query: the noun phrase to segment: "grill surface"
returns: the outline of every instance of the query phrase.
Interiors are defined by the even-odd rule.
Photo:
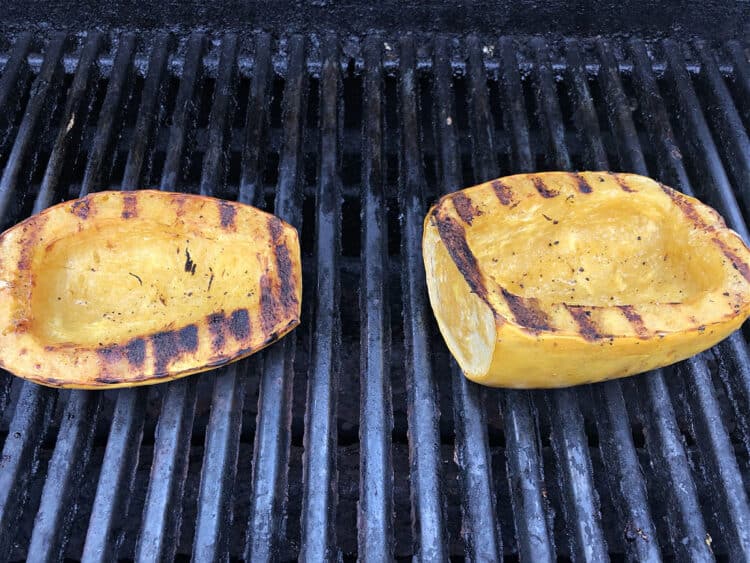
[[[0,373],[0,559],[166,560],[191,555],[197,559],[356,559],[377,561],[401,558],[495,560],[711,559],[715,556],[750,558],[750,512],[746,493],[750,471],[750,356],[742,332],[696,358],[647,375],[569,390],[534,392],[483,389],[462,378],[439,337],[427,300],[421,256],[421,222],[428,205],[443,193],[502,175],[531,170],[611,169],[647,174],[713,204],[746,241],[750,199],[750,64],[743,44],[659,43],[494,38],[481,36],[301,36],[238,35],[94,34],[15,35],[0,39],[0,209],[3,228],[58,201],[103,189],[159,188],[214,195],[262,206],[300,228],[304,263],[303,323],[293,334],[257,356],[210,373],[146,389],[103,392],[52,391]]]

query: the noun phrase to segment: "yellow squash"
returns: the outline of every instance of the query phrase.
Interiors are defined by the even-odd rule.
[[[423,250],[430,301],[446,343],[468,379],[490,386],[525,388],[561,387],[625,376],[668,365],[707,349],[737,329],[750,314],[750,251],[712,208],[643,176],[602,172],[567,173],[554,172],[506,177],[445,196],[429,211],[424,224]]]
[[[300,249],[296,230],[277,218],[253,207],[208,197],[143,190],[135,192],[102,192],[49,208],[0,235],[0,365],[19,376],[44,385],[86,389],[123,387],[163,382],[219,366],[252,354],[278,339],[299,324],[301,295]]]

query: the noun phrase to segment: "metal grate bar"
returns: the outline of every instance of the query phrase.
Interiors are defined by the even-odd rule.
[[[607,559],[607,549],[602,530],[598,496],[593,481],[593,472],[577,394],[569,388],[547,392],[545,396],[553,420],[552,429],[552,443],[560,465],[560,470],[568,500],[563,506],[567,525],[572,533],[574,549],[583,560],[600,561]],[[535,40],[531,42],[535,52],[539,97],[540,117],[549,137],[555,166],[562,170],[571,170],[571,163],[565,140],[564,126],[550,66],[546,43],[542,40]]]
[[[101,394],[87,391],[71,391],[67,402],[52,458],[47,469],[47,474],[39,508],[36,516],[27,555],[29,561],[52,561],[62,559],[69,536],[69,532],[77,507],[76,501],[91,452],[91,448],[100,406]]]
[[[341,340],[339,310],[340,306],[340,287],[338,258],[341,253],[341,215],[339,139],[340,131],[338,102],[341,91],[337,40],[330,36],[324,43],[324,60],[321,74],[320,143],[319,184],[316,205],[316,231],[315,236],[316,274],[314,314],[315,324],[312,339],[312,362],[308,371],[303,466],[302,534],[300,552],[300,559],[319,561],[336,557],[335,517],[337,500],[337,480],[336,471],[337,439],[336,414]]]
[[[84,561],[110,561],[115,555],[115,551],[122,538],[123,532],[116,533],[118,520],[129,513],[130,493],[133,489],[142,438],[147,394],[147,389],[118,390],[111,427],[87,532],[83,555]],[[175,142],[173,147],[171,141],[179,137],[184,130],[186,119],[185,115],[190,104],[200,66],[202,50],[201,36],[192,36],[188,43],[187,53],[180,84],[170,137],[170,154],[176,154],[177,168],[180,160],[182,143]],[[164,177],[174,172],[165,166]],[[123,56],[123,65],[129,64]]]
[[[506,110],[504,114],[509,122],[511,133],[512,131],[511,142],[514,169],[520,172],[531,172],[534,168],[534,160],[531,149],[528,122],[515,47],[511,38],[504,37],[500,39],[498,47],[500,52],[501,66],[500,81]]]
[[[99,75],[97,64],[97,58],[102,46],[102,34],[94,32],[88,37],[75,73],[73,81],[68,94],[64,111],[60,123],[60,127],[45,172],[36,201],[35,213],[53,204],[56,196],[56,192],[61,174],[67,158],[78,150],[83,134],[83,125],[89,112],[92,93],[91,89],[93,84]]]
[[[362,141],[362,209],[363,228],[361,250],[362,261],[360,303],[361,343],[360,370],[360,483],[358,519],[358,540],[359,558],[364,561],[390,561],[393,557],[393,472],[390,435],[393,427],[390,380],[390,327],[388,309],[388,239],[385,195],[384,158],[384,103],[382,67],[382,38],[370,35],[365,45],[364,110]]]
[[[703,558],[710,557],[710,549],[705,543],[706,531],[689,465],[662,370],[657,370],[645,376],[646,393],[643,399],[643,418],[646,443],[652,469],[672,487],[679,487],[681,494],[674,498],[670,498],[667,509],[672,521],[669,528],[670,538],[675,552],[686,557]],[[611,121],[617,123],[620,133],[617,138],[620,154],[631,157],[632,161],[622,161],[635,173],[648,174],[637,136],[628,134],[634,127],[630,113],[618,112],[615,116],[613,103],[610,99],[609,105]],[[601,40],[597,45],[602,71],[600,78],[606,85],[604,89],[615,99],[624,99],[624,94],[616,69],[616,64],[608,44]],[[642,105],[646,96],[652,96],[645,103],[653,103],[653,96],[659,96],[654,82],[652,89],[646,88],[638,93]],[[641,70],[636,61],[634,75]],[[663,135],[668,131],[664,129],[658,134]]]
[[[502,544],[495,512],[495,494],[492,473],[492,462],[489,450],[485,409],[483,403],[483,389],[464,377],[455,361],[451,357],[448,377],[452,380],[454,422],[456,435],[455,458],[459,471],[459,481],[461,489],[463,523],[461,527],[467,557],[471,560],[498,560],[502,553]],[[440,147],[439,153],[440,169],[439,191],[444,194],[463,187],[455,127],[456,112],[454,106],[449,52],[446,38],[440,36],[436,41],[434,57],[437,143]]]
[[[194,33],[188,38],[184,65],[172,118],[168,143],[160,186],[161,191],[176,190],[179,184],[180,169],[188,133],[193,124],[199,91],[195,89],[199,87],[202,71],[202,61],[205,39],[202,33]]]
[[[728,166],[745,210],[750,209],[750,141],[732,97],[726,84],[720,73],[718,66],[713,55],[704,44],[698,43],[696,47],[701,63],[701,74],[708,86],[709,101],[705,106],[715,126],[715,130],[721,132],[717,137],[727,158],[725,160]]]
[[[745,241],[750,241],[750,237],[741,212],[730,183],[722,164],[718,151],[702,112],[690,78],[684,66],[684,62],[677,44],[670,40],[666,40],[662,43],[667,62],[667,75],[675,85],[675,95],[682,111],[677,113],[679,125],[690,131],[690,135],[685,135],[686,145],[692,160],[702,167],[707,181],[701,183],[701,195],[716,206],[721,208],[724,217]]]
[[[115,123],[127,98],[125,97],[132,72],[132,60],[135,49],[136,39],[134,34],[125,34],[120,39],[107,90],[96,128],[96,132],[88,158],[81,189],[79,195],[84,196],[90,192],[95,191],[100,184],[103,166],[115,134]]]
[[[6,210],[14,197],[22,167],[30,153],[34,153],[37,149],[33,142],[35,137],[43,126],[43,122],[49,119],[50,110],[58,91],[58,82],[62,79],[63,69],[61,63],[67,36],[63,33],[56,33],[47,47],[40,72],[32,84],[29,101],[27,105],[6,165],[0,180],[0,209]],[[8,217],[4,215],[6,222]]]
[[[112,561],[115,557],[116,547],[121,543],[124,532],[115,533],[121,521],[128,517],[130,501],[133,490],[136,470],[139,458],[143,429],[147,391],[143,388],[118,391],[108,440],[104,455],[95,497],[93,503],[83,550],[82,561],[89,563],[97,561],[102,562]]]
[[[269,88],[271,65],[271,36],[266,33],[259,33],[256,37],[255,56],[252,81],[248,100],[245,127],[245,137],[243,149],[241,174],[238,200],[243,203],[256,205],[260,205],[263,194],[261,173],[262,174],[264,152],[263,148],[268,126],[268,109],[270,94]]]
[[[735,73],[735,82],[740,94],[737,98],[739,105],[739,109],[746,124],[750,125],[750,63],[742,46],[738,41],[730,41],[727,46],[731,57]]]
[[[197,378],[187,378],[168,385],[163,402],[156,435],[152,468],[137,551],[137,559],[144,561],[157,561],[174,558],[179,540],[182,515],[183,493],[188,467],[188,458],[196,401]],[[200,184],[202,195],[211,195],[214,189],[222,180],[222,153],[228,122],[231,117],[230,100],[236,64],[237,40],[235,35],[229,34],[222,38],[216,90],[214,94],[209,122],[210,145],[204,160]]]
[[[29,72],[29,67],[27,63],[27,55],[32,45],[32,35],[27,31],[18,36],[14,44],[12,52],[0,75],[0,107],[1,111],[0,116],[0,158],[4,154],[8,143],[11,139],[11,129],[13,114],[12,105],[15,97],[20,90],[19,84],[26,82]]]
[[[494,126],[487,89],[487,78],[482,57],[481,44],[479,39],[476,35],[468,36],[467,43],[468,56],[467,61],[467,71],[469,82],[469,96],[468,101],[471,118],[473,168],[474,168],[477,183],[485,182],[498,177],[499,173],[497,162],[497,150],[494,138]]]
[[[440,440],[438,429],[439,409],[437,402],[437,382],[432,372],[428,339],[428,307],[425,290],[426,286],[421,254],[422,222],[425,214],[424,203],[425,182],[420,157],[420,135],[418,123],[416,60],[413,36],[408,35],[401,39],[399,98],[401,132],[399,194],[402,213],[402,263],[403,315],[405,338],[405,365],[407,396],[407,412],[411,482],[412,525],[417,557],[432,561],[447,559],[446,528],[442,486]]]
[[[623,532],[626,540],[625,544],[633,559],[654,561],[661,559],[658,540],[649,507],[646,488],[633,439],[620,381],[608,381],[592,388],[595,406],[594,410],[599,430],[601,455],[608,474],[610,488],[619,516],[627,525]],[[600,170],[609,170],[610,166],[603,142],[595,109],[586,78],[579,46],[576,41],[567,41],[566,46],[566,56],[576,104],[574,112],[582,138],[589,141],[589,156],[586,163]],[[619,77],[615,77],[618,82],[609,81],[610,93],[618,92]]]
[[[239,364],[231,364],[216,375],[211,405],[211,413],[208,421],[198,504],[198,513],[193,548],[193,558],[199,560],[226,560],[229,556],[229,534],[233,518],[233,498],[235,487],[247,372],[250,365],[255,366],[255,360],[246,360]],[[233,73],[226,82],[216,85],[220,89],[214,106],[216,114],[225,115],[224,120],[212,119],[213,137],[212,144],[216,144],[221,151],[227,142],[228,112],[232,83],[235,79]],[[252,110],[263,114],[263,105]],[[203,183],[204,188],[211,190],[210,183]],[[227,74],[229,66],[225,64],[223,70]],[[210,158],[215,162],[219,155]],[[223,107],[224,111],[218,112],[218,107]]]
[[[287,494],[289,449],[294,368],[295,341],[293,336],[274,345],[264,354],[259,393],[249,517],[245,550],[245,560],[268,561],[276,557],[279,543],[284,533],[283,525]],[[296,35],[291,38],[288,73],[284,94],[283,143],[279,169],[278,189],[275,202],[275,214],[297,228],[301,228],[301,179],[303,167],[301,151],[306,100],[306,43],[303,37]]]
[[[149,59],[147,75],[145,81],[141,102],[138,111],[138,117],[134,130],[123,177],[122,186],[123,190],[133,190],[139,188],[144,159],[153,141],[154,130],[158,122],[160,107],[160,97],[164,82],[163,77],[165,72],[171,45],[171,37],[166,33],[157,38]]]
[[[38,453],[57,399],[57,392],[23,381],[16,407],[2,451],[3,470],[0,474],[0,553],[9,553],[14,531],[28,499],[28,484],[38,465]],[[14,162],[9,162],[0,181],[0,187],[5,195],[0,195],[0,217],[13,216],[9,212],[10,196],[15,193],[19,172],[33,133],[37,129],[39,117],[46,105],[49,89],[54,82],[53,78],[57,76],[66,36],[57,33],[48,46],[39,76],[35,79],[30,98],[11,153]],[[14,172],[9,172],[9,168],[15,168]]]

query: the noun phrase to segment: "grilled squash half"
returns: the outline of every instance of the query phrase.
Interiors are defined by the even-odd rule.
[[[135,192],[101,192],[47,209],[0,235],[0,365],[19,376],[47,386],[90,389],[134,386],[163,382],[219,366],[254,353],[289,332],[299,323],[301,295],[300,251],[296,230],[273,216],[249,206],[208,197],[143,190]]]
[[[524,388],[562,387],[626,376],[674,363],[710,347],[738,328],[750,314],[750,250],[713,209],[651,179],[637,175],[600,172],[569,173],[557,172],[508,176],[445,196],[429,211],[424,224],[423,251],[431,306],[447,345],[468,378],[489,386]]]

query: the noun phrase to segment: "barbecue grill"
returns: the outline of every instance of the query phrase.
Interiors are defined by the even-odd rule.
[[[534,13],[507,6],[386,6],[376,15],[364,3],[351,6],[325,1],[307,6],[220,2],[214,15],[115,2],[108,21],[97,21],[97,10],[60,4],[7,7],[0,38],[0,212],[3,229],[59,201],[105,189],[161,188],[238,200],[270,210],[300,229],[304,276],[303,321],[293,334],[254,357],[218,370],[150,388],[99,392],[50,390],[0,372],[0,560],[311,560],[563,560],[744,560],[750,557],[750,355],[743,331],[693,359],[649,374],[571,389],[534,392],[484,389],[463,378],[440,338],[428,304],[421,255],[422,220],[429,205],[444,193],[499,176],[535,170],[618,170],[650,175],[714,206],[747,242],[750,205],[750,67],[746,41],[748,8],[719,5],[633,10],[625,28],[617,7],[605,7],[601,22],[555,3]]]

